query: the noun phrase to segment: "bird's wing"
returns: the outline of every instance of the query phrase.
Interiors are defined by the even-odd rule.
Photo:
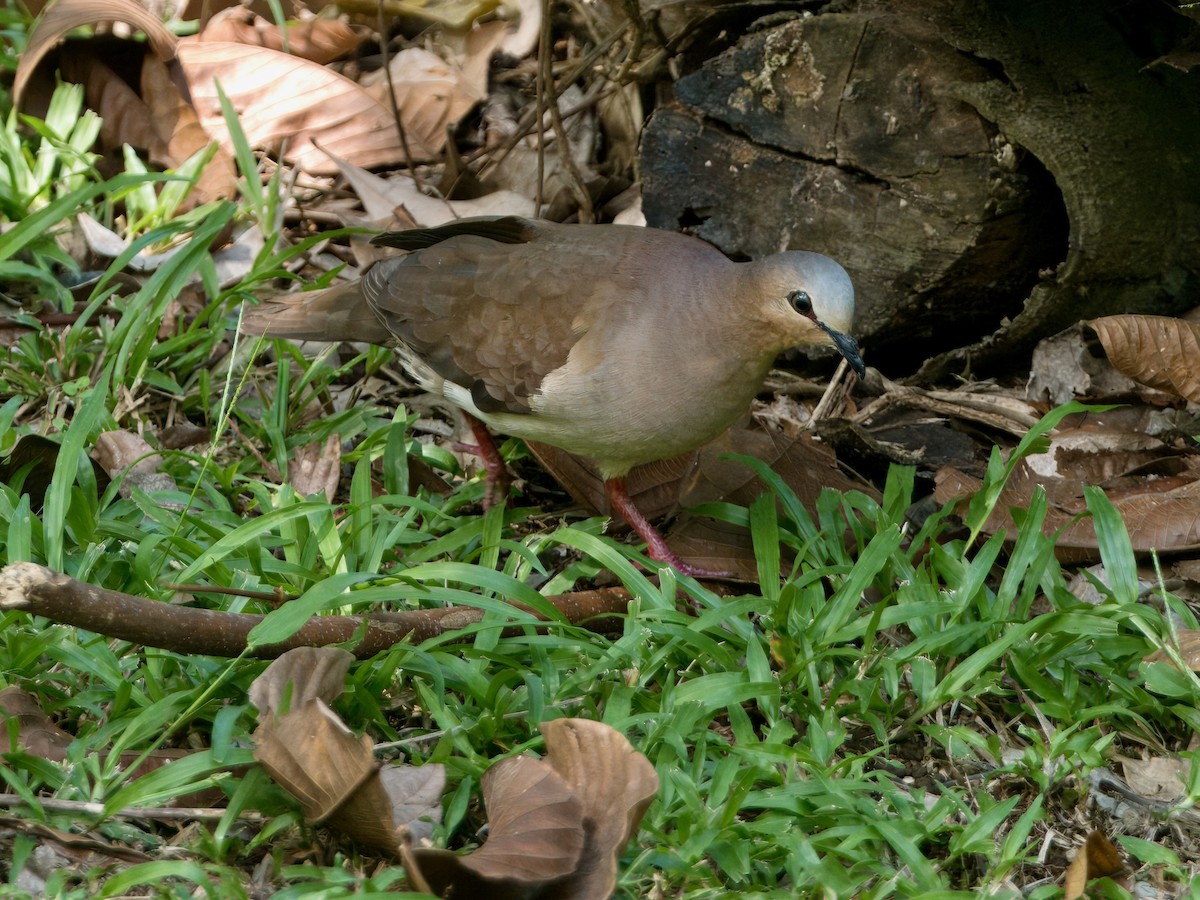
[[[363,292],[389,329],[441,377],[470,389],[477,405],[484,412],[530,413],[529,398],[537,392],[547,374],[563,366],[582,334],[593,327],[604,328],[623,315],[617,308],[644,301],[646,266],[637,258],[656,251],[658,236],[706,246],[678,235],[619,226],[566,226],[507,217],[499,219],[461,220],[439,228],[388,235],[387,244],[413,249],[407,255],[376,264],[363,278]]]

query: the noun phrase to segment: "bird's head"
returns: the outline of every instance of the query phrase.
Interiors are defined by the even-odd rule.
[[[751,263],[757,296],[765,303],[765,319],[777,336],[781,348],[806,345],[833,345],[862,378],[865,368],[856,341],[849,335],[854,315],[854,289],[848,274],[837,262],[823,255],[804,251],[788,251]]]

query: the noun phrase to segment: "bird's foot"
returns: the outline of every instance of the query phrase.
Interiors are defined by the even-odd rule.
[[[605,486],[612,511],[622,516],[642,539],[646,541],[648,554],[652,559],[670,565],[683,575],[692,577],[712,579],[733,579],[738,576],[734,573],[707,569],[684,562],[667,544],[662,536],[636,507],[626,490],[622,477],[606,479]]]
[[[486,484],[485,494],[482,502],[485,510],[507,503],[511,481],[507,468],[492,436],[485,423],[464,411],[464,417],[470,426],[477,441],[476,445],[458,445],[464,449],[474,453],[479,459],[485,470]]]

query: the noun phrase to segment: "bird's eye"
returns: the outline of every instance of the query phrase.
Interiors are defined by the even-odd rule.
[[[801,291],[792,291],[786,296],[789,303],[796,312],[802,315],[808,315],[812,313],[813,307],[811,299],[807,292]]]

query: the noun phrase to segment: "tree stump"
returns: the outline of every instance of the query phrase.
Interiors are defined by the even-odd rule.
[[[644,206],[649,224],[690,230],[737,258],[799,248],[825,252],[842,262],[855,280],[860,310],[857,331],[873,363],[893,375],[913,373],[932,379],[973,366],[993,370],[1044,336],[1082,319],[1117,311],[1174,312],[1199,304],[1197,224],[1200,190],[1193,163],[1200,144],[1200,93],[1197,76],[1152,62],[1198,27],[1166,6],[1075,0],[1045,4],[905,0],[801,17],[750,34],[676,84],[676,101],[657,110],[642,139]]]

